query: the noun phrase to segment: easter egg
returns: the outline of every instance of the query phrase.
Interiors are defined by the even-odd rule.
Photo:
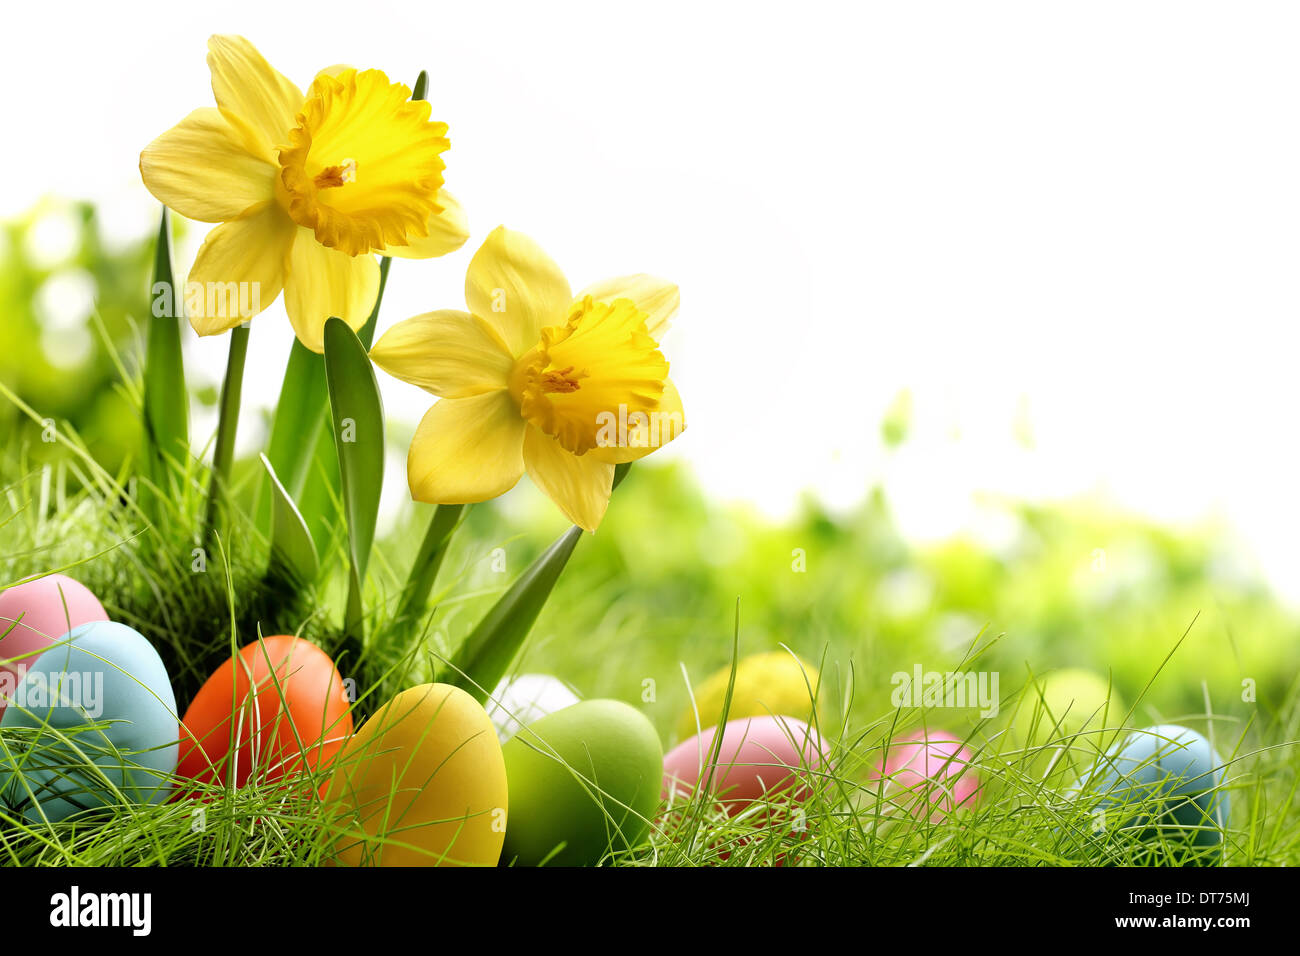
[[[577,703],[580,699],[569,686],[555,677],[544,674],[523,674],[501,681],[491,695],[487,705],[487,711],[495,726],[500,740],[504,743],[516,734],[521,727],[530,724],[540,718]]]
[[[818,671],[786,650],[754,654],[743,659],[736,665],[736,675],[728,719],[788,715],[810,722],[814,714],[813,694],[818,688]],[[679,718],[676,730],[679,738],[691,737],[702,727],[707,728],[717,724],[721,716],[730,678],[730,666],[719,670],[694,689],[695,709],[688,707]]]
[[[4,710],[7,700],[36,656],[73,628],[86,623],[109,620],[98,599],[83,585],[63,574],[52,574],[0,592],[0,714]]]
[[[1230,810],[1229,792],[1224,788],[1225,763],[1204,736],[1188,728],[1173,724],[1152,726],[1134,732],[1081,779],[1074,789],[1075,794],[1085,791],[1102,798],[1096,806],[1109,836],[1122,842],[1131,840],[1173,848],[1182,862],[1215,860],[1219,857]]]
[[[893,740],[872,773],[872,779],[881,784],[881,795],[887,806],[925,815],[937,821],[957,808],[973,806],[980,788],[979,779],[973,768],[974,754],[957,735],[933,727]]]
[[[811,794],[807,776],[819,768],[826,758],[818,732],[802,721],[790,717],[766,716],[731,719],[723,729],[716,762],[708,764],[718,728],[713,727],[679,744],[668,753],[663,762],[663,794],[672,804],[691,795],[704,779],[719,803],[732,816],[757,801],[770,800],[778,796],[792,802],[802,802]]]
[[[116,622],[94,622],[72,629],[65,641],[45,651],[30,665],[0,723],[5,730],[34,729],[35,735],[7,735],[7,752],[0,756],[0,797],[30,820],[61,820],[81,810],[116,803],[120,797],[136,803],[160,803],[169,793],[170,777],[176,766],[178,731],[175,701],[164,664],[151,644],[135,630]],[[97,767],[89,770],[87,760]]]
[[[1042,753],[1026,753],[1025,759],[1033,768],[1039,768],[1064,750],[1064,759],[1057,758],[1060,766],[1087,765],[1116,740],[1115,729],[1122,725],[1126,710],[1121,698],[1105,677],[1084,669],[1071,668],[1052,672],[1031,682],[1024,690],[1011,717],[1010,738],[1017,748],[1029,751],[1042,749]]]
[[[440,865],[495,865],[500,857],[507,818],[508,795],[505,763],[495,730],[484,709],[468,693],[447,684],[424,684],[401,692],[377,711],[346,744],[331,775],[325,803],[345,832],[333,845],[337,861],[345,865],[417,866]]]
[[[203,685],[183,716],[178,775],[207,783],[217,781],[239,787],[251,780],[268,783],[329,762],[352,732],[353,724],[343,680],[329,656],[314,644],[294,636],[276,635],[240,648],[238,655],[226,661]]]
[[[596,699],[581,702],[543,717],[523,729],[503,747],[510,794],[510,815],[501,862],[518,865],[579,866],[597,864],[608,852],[636,846],[645,835],[658,804],[663,752],[655,728],[641,712],[620,701]]]

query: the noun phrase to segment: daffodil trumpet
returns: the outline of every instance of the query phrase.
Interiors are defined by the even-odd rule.
[[[408,454],[408,482],[414,499],[439,504],[464,504],[492,499],[511,489],[526,472],[576,526],[594,532],[606,513],[616,465],[640,459],[678,436],[685,427],[684,412],[659,343],[679,305],[676,285],[643,273],[594,283],[575,296],[560,269],[531,238],[500,226],[488,236],[467,267],[466,311],[440,310],[396,323],[370,350],[372,360],[391,375],[425,389],[438,398],[417,429]]]

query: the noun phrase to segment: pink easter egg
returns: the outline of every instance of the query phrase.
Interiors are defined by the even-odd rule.
[[[885,781],[884,793],[891,803],[908,807],[915,811],[929,803],[931,820],[941,818],[957,807],[969,807],[975,802],[979,789],[979,780],[972,766],[974,753],[963,745],[960,737],[945,731],[932,728],[897,739],[890,744],[882,762],[873,770],[872,779]]]
[[[42,651],[55,643],[70,630],[83,624],[109,620],[98,600],[84,585],[62,574],[52,574],[0,592],[0,650],[0,714],[4,710],[10,694]]]
[[[798,772],[814,770],[824,761],[825,755],[819,735],[803,721],[784,716],[766,716],[732,720],[725,725],[718,756],[709,785],[721,805],[733,816],[752,803],[786,791],[794,802],[806,800],[810,791],[806,782],[800,784]],[[681,743],[665,756],[663,791],[665,799],[676,792],[675,802],[692,792],[709,773],[705,766],[718,728],[713,727]]]

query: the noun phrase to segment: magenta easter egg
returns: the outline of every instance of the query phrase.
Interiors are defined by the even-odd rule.
[[[0,650],[0,714],[4,709],[10,695],[38,655],[72,629],[88,623],[107,621],[108,617],[97,598],[80,582],[61,574],[52,574],[0,592]]]
[[[979,779],[972,766],[974,755],[956,734],[932,728],[897,739],[890,744],[882,761],[873,771],[873,779],[885,782],[881,792],[891,804],[920,814],[929,805],[931,819],[939,819],[957,808],[972,806],[979,795]]]
[[[808,774],[821,766],[825,759],[825,752],[818,732],[802,721],[788,716],[743,717],[728,722],[723,729],[722,740],[710,780],[708,761],[718,728],[711,728],[683,742],[667,754],[664,763],[664,797],[676,803],[696,790],[703,777],[718,802],[733,816],[754,802],[781,795],[795,802],[806,800],[809,794]]]

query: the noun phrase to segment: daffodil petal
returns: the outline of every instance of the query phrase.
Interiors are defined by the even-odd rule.
[[[494,329],[483,320],[466,312],[443,310],[416,316],[396,324],[383,335],[370,351],[372,360],[391,375],[444,398],[463,398],[508,386],[513,360]]]
[[[289,259],[289,272],[285,285],[286,310],[299,341],[307,348],[318,353],[323,352],[323,331],[329,317],[339,317],[356,331],[366,322],[377,298],[380,278],[378,263],[374,256],[367,254],[354,256],[321,245],[309,229],[298,227]]]
[[[464,398],[439,400],[422,419],[411,445],[408,457],[408,479],[412,495],[416,500],[442,504],[455,504],[485,501],[505,493],[518,482],[524,471],[523,448],[525,424],[507,390],[498,390]]]
[[[272,67],[255,47],[245,37],[233,35],[215,35],[209,39],[207,59],[211,73],[213,91],[218,105],[224,113],[233,114],[243,121],[244,128],[255,137],[256,153],[274,162],[273,149],[286,141],[288,133],[295,125],[295,116],[304,103],[304,95],[293,83]]]
[[[285,281],[285,262],[296,227],[276,204],[272,203],[253,214],[218,226],[211,231],[200,248],[185,290],[185,312],[198,335],[218,334],[240,324],[268,307],[280,293]]]
[[[579,293],[579,299],[590,294],[596,301],[610,303],[619,298],[628,298],[643,312],[647,314],[647,331],[657,342],[667,330],[678,309],[680,298],[678,286],[666,280],[647,274],[637,274],[607,279],[594,283]]]
[[[586,454],[605,462],[616,464],[635,461],[652,453],[677,437],[686,428],[684,410],[679,392],[671,380],[667,380],[657,409],[643,422],[638,419],[626,422],[617,421],[613,424],[612,433],[614,444],[594,447]]]
[[[595,531],[604,515],[611,495],[614,465],[594,458],[590,455],[575,456],[536,426],[529,425],[524,438],[523,452],[526,469],[530,477],[556,504],[573,523],[589,531]]]
[[[224,222],[238,218],[252,207],[273,200],[276,167],[248,151],[240,134],[216,108],[194,110],[174,127],[157,138],[140,154],[140,170],[143,181],[151,193],[164,204],[187,218],[207,222]]]
[[[491,232],[469,264],[466,281],[466,300],[470,311],[492,323],[516,358],[536,345],[543,327],[563,325],[572,299],[568,281],[553,260],[528,236],[499,226]]]
[[[424,238],[411,238],[407,245],[387,247],[380,254],[385,256],[418,259],[439,257],[459,249],[469,237],[468,219],[462,206],[445,188],[438,192],[438,203],[443,207],[442,211],[431,216],[427,223],[428,235]]]

